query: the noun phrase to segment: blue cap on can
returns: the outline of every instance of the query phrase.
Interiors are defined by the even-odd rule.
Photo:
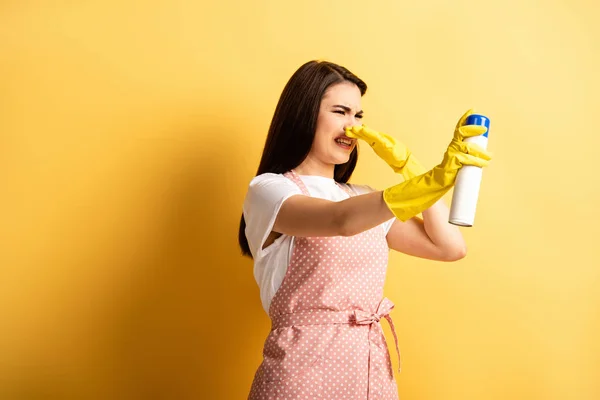
[[[490,125],[490,120],[486,116],[479,114],[470,114],[465,121],[464,125],[478,125],[487,127],[487,131],[482,135],[487,138],[488,136]]]

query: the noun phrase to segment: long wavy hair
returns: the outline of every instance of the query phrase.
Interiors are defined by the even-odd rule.
[[[330,62],[322,61],[309,61],[303,65],[295,72],[287,83],[280,97],[272,119],[256,176],[265,173],[284,173],[299,166],[308,155],[314,140],[321,101],[327,89],[332,85],[348,81],[357,85],[362,95],[366,94],[367,84],[344,67]],[[358,158],[357,147],[351,153],[349,161],[335,166],[334,175],[334,180],[341,183],[346,183],[354,171]],[[246,224],[242,213],[239,229],[238,241],[243,255],[252,257],[245,233]]]

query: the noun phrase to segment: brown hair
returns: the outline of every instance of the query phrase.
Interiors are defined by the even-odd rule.
[[[330,62],[322,61],[309,61],[303,65],[295,72],[287,83],[280,97],[272,119],[256,176],[265,173],[284,173],[300,165],[308,155],[313,143],[321,101],[327,89],[332,85],[348,81],[357,85],[362,95],[366,94],[367,84],[344,67]],[[358,155],[356,147],[352,152],[348,162],[335,166],[334,175],[334,180],[341,183],[346,183],[352,174],[357,162]],[[245,222],[243,214],[240,223],[238,239],[242,254],[252,257],[245,233]]]

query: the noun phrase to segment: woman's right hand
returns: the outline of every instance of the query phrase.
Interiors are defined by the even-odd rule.
[[[364,125],[360,126],[354,126],[350,128],[346,128],[346,135],[351,138],[356,138],[365,141],[372,147],[376,154],[388,164],[395,172],[403,175],[405,179],[410,179],[427,171],[416,159],[406,145],[398,141],[391,136],[371,129]]]

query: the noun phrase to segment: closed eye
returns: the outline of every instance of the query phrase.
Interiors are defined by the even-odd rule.
[[[334,105],[335,109],[332,111],[335,113],[337,113],[341,115],[345,115],[346,112],[350,112],[351,110],[350,108],[343,105]],[[363,112],[361,109],[355,116],[355,118],[360,119],[364,118],[363,117]]]
[[[345,115],[345,111],[340,110],[336,110],[332,112],[337,113],[342,115]],[[363,114],[358,114],[354,116],[356,117],[354,118],[361,119],[363,118]]]

